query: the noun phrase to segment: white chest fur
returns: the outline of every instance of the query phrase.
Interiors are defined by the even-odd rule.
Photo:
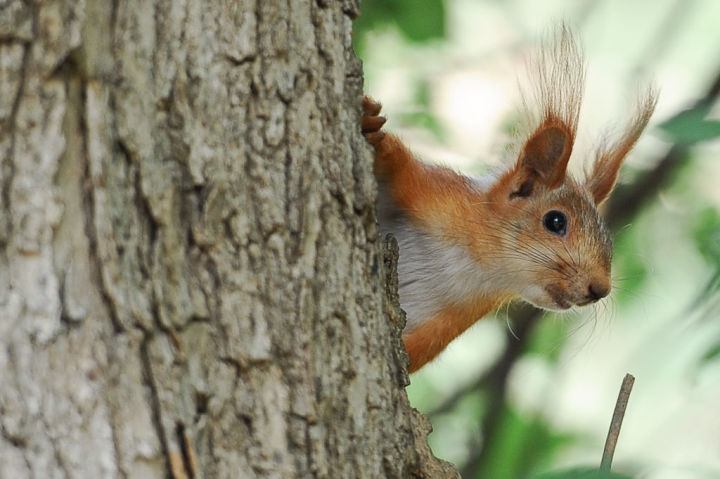
[[[398,268],[400,304],[408,315],[404,333],[411,332],[448,305],[457,304],[479,294],[490,294],[494,289],[487,280],[487,275],[462,246],[449,244],[418,229],[412,225],[405,214],[394,205],[381,184],[377,207],[381,233],[385,235],[391,233],[396,237],[399,247],[399,259]]]

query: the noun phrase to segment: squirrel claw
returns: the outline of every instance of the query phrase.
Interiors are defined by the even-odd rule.
[[[376,116],[379,114],[382,107],[381,103],[377,102],[369,96],[363,96],[363,109],[365,116]]]
[[[364,116],[362,120],[362,132],[365,134],[376,132],[378,132],[386,121],[386,118],[381,116]]]
[[[370,144],[376,147],[385,138],[385,132],[380,130],[386,121],[385,117],[379,115],[382,105],[366,95],[363,99],[363,111],[364,113],[361,124],[362,132],[365,137]]]

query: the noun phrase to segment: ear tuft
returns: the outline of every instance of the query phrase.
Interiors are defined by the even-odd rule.
[[[551,40],[547,42],[535,59],[528,64],[532,88],[523,92],[523,100],[530,117],[535,125],[539,125],[526,142],[519,157],[515,170],[523,170],[535,176],[537,181],[551,188],[559,187],[563,182],[576,135],[585,76],[584,62],[581,49],[567,26],[562,24]]]
[[[602,203],[610,194],[617,180],[618,174],[623,161],[634,145],[646,126],[655,108],[658,97],[657,90],[651,86],[646,91],[639,100],[635,114],[625,127],[623,135],[615,142],[601,145],[597,150],[596,157],[592,171],[587,177],[586,186],[591,193],[596,204]]]

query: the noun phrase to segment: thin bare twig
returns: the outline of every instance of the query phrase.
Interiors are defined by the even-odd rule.
[[[609,472],[610,470],[614,454],[629,398],[635,379],[632,375],[626,374],[622,383],[610,425],[601,461],[600,470]]]

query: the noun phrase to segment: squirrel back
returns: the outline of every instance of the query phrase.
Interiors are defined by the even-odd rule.
[[[400,256],[398,267],[400,302],[409,319],[402,336],[411,359],[410,369],[412,373],[437,356],[449,343],[480,318],[507,301],[520,298],[544,309],[561,310],[593,303],[610,294],[612,240],[597,208],[609,195],[617,179],[619,168],[648,122],[656,103],[656,93],[650,88],[640,100],[636,111],[616,141],[598,146],[592,168],[583,179],[573,179],[566,171],[575,139],[584,82],[583,60],[576,43],[564,27],[553,47],[543,51],[534,71],[535,90],[532,99],[539,113],[535,129],[526,140],[513,166],[497,177],[469,178],[444,167],[427,165],[415,159],[398,138],[380,130],[386,119],[379,116],[381,105],[366,97],[364,101],[363,133],[376,150],[375,171],[379,186],[378,217],[382,233],[393,233],[399,242]]]

